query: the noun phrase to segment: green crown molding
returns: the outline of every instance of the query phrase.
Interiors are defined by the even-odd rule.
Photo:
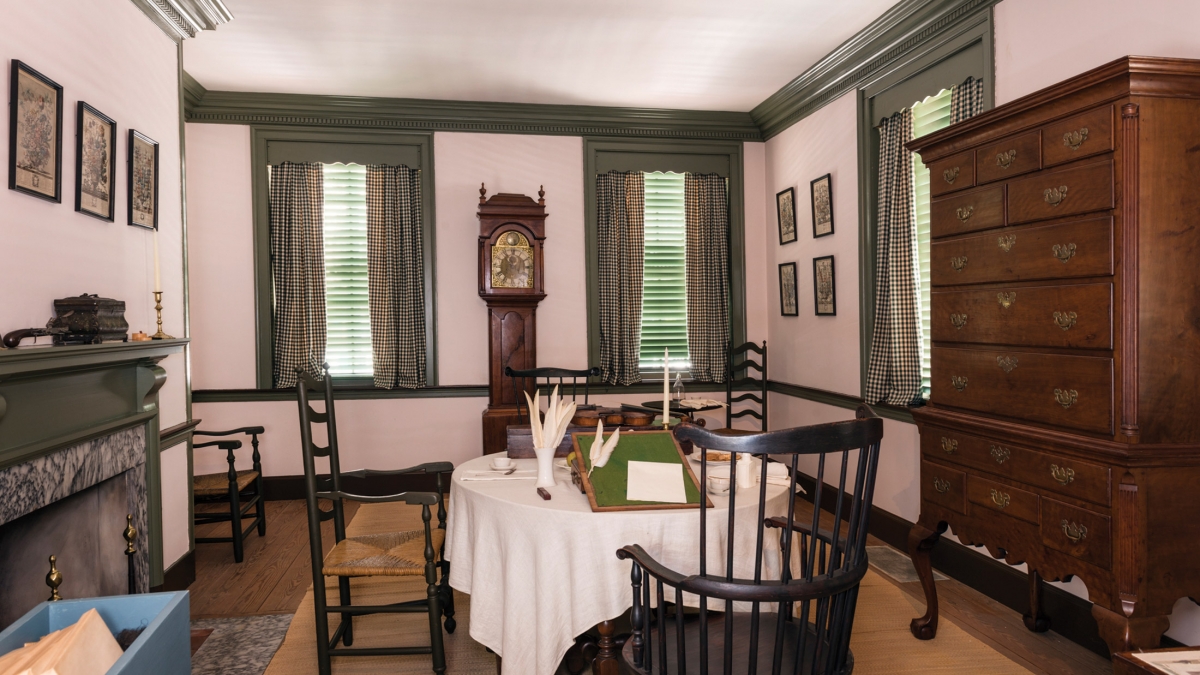
[[[911,50],[997,3],[1000,0],[902,0],[866,27],[780,90],[751,110],[750,115],[761,130],[764,139],[769,139],[844,94],[868,82],[872,77],[906,56]]]
[[[455,131],[551,135],[645,137],[652,138],[756,141],[762,139],[760,131],[747,112],[732,112],[435,100],[391,98],[209,91],[185,73],[187,93],[186,115],[189,122],[320,127],[385,129],[412,131]]]
[[[206,88],[185,71],[181,70],[182,76],[183,104],[184,105],[183,112],[185,119],[189,116],[191,111],[205,96],[208,93]]]

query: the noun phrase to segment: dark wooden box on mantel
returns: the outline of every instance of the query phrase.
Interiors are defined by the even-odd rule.
[[[124,316],[126,302],[102,297],[92,294],[84,294],[80,296],[54,300],[55,317],[48,322],[47,329],[54,335],[56,344],[98,344],[104,342],[127,341],[127,333],[129,326]]]

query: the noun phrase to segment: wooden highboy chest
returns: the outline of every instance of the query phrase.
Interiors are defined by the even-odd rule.
[[[911,624],[914,635],[928,640],[937,632],[937,604],[928,553],[947,526],[966,544],[983,545],[994,557],[1030,566],[1031,606],[1025,625],[1043,631],[1049,624],[1040,611],[1041,580],[1083,579],[1103,638],[1114,652],[1156,647],[1178,598],[1200,598],[1200,61],[1126,57],[909,143],[932,172],[932,391],[930,404],[914,413],[921,437],[921,515],[909,543],[926,591],[929,611]]]

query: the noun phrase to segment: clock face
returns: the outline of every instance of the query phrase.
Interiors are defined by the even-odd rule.
[[[533,251],[525,236],[515,231],[509,231],[501,234],[491,251],[491,284],[493,288],[533,288]]]

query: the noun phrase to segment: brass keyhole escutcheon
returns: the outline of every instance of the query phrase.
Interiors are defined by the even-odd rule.
[[[1011,149],[1005,152],[1001,152],[996,155],[997,165],[1002,168],[1005,169],[1009,168],[1017,156],[1017,149]]]
[[[1016,242],[1016,235],[1003,235],[998,237],[998,246],[1006,253],[1012,249]]]
[[[1078,543],[1086,538],[1088,530],[1085,525],[1070,522],[1065,519],[1061,521],[1061,528],[1065,536],[1073,543]]]
[[[964,313],[965,314],[950,314],[950,320],[952,324],[956,329],[961,330],[967,323],[968,319],[968,315]]]
[[[1002,309],[1009,309],[1015,301],[1017,296],[1015,290],[1010,292],[1001,292],[997,294],[997,300]]]
[[[934,477],[933,484],[935,491],[942,494],[949,492],[951,485],[949,481],[942,479],[938,477]]]
[[[965,376],[952,376],[951,379],[952,386],[959,392],[963,391],[966,387],[969,379]]]
[[[1072,243],[1068,244],[1064,245],[1055,244],[1052,248],[1053,256],[1065,264],[1076,254],[1076,244]]]
[[[959,175],[960,173],[960,167],[955,167],[944,170],[943,175],[944,180],[949,184],[953,184]]]
[[[998,508],[1003,509],[1009,505],[1011,500],[1009,494],[1001,492],[995,489],[991,489],[990,492],[991,498],[993,502]]]
[[[960,207],[956,209],[956,216],[962,223],[966,223],[971,217],[973,213],[973,205],[969,205],[965,207]]]
[[[1018,363],[1017,357],[1005,355],[997,356],[997,365],[1006,373],[1010,373],[1017,367]]]
[[[1087,126],[1076,131],[1072,131],[1065,133],[1063,137],[1064,145],[1074,151],[1078,150],[1081,145],[1087,140],[1089,131]]]
[[[1044,199],[1046,203],[1052,206],[1056,206],[1062,203],[1066,196],[1069,188],[1065,185],[1048,188],[1044,190]]]
[[[1064,331],[1067,331],[1075,325],[1077,320],[1077,313],[1073,311],[1067,312],[1060,312],[1056,311],[1053,313],[1054,323]]]
[[[944,452],[948,454],[953,454],[957,450],[958,442],[956,439],[952,439],[945,437],[941,437],[941,446]]]
[[[1075,474],[1073,469],[1066,467],[1060,467],[1055,464],[1051,464],[1051,473],[1053,478],[1058,482],[1065,486],[1069,484],[1073,481]]]
[[[1063,390],[1055,388],[1054,393],[1055,399],[1064,409],[1068,409],[1077,402],[1078,394],[1076,390]]]
[[[999,464],[1003,464],[1011,457],[1011,451],[1007,448],[1000,446],[992,445],[990,448],[990,456]]]
[[[965,256],[960,257],[952,257],[950,260],[952,268],[957,272],[961,272],[967,265],[969,259]]]

